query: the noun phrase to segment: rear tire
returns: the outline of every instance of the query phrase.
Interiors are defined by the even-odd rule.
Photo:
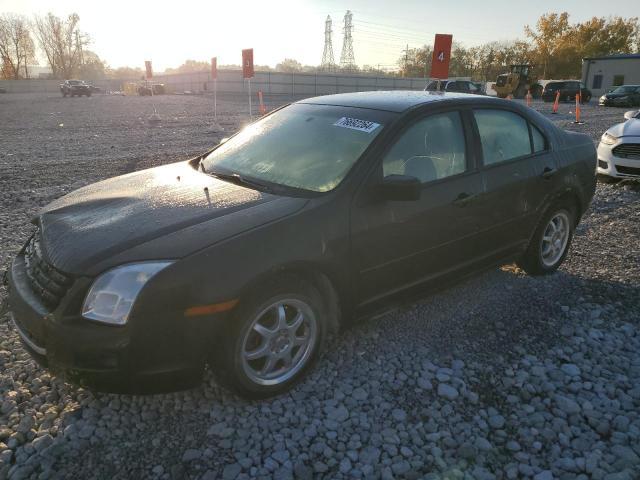
[[[576,208],[571,202],[559,202],[548,209],[543,216],[535,232],[525,253],[517,262],[518,266],[531,275],[545,275],[555,272],[563,262],[569,250],[575,228],[576,218]]]
[[[224,329],[221,338],[211,355],[210,360],[214,373],[223,384],[245,398],[256,399],[266,398],[285,392],[299,382],[316,360],[326,337],[328,326],[328,310],[322,297],[316,288],[302,279],[292,276],[283,276],[259,287],[243,298]]]

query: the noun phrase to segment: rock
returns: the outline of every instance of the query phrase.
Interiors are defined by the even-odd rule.
[[[349,418],[349,412],[344,405],[341,405],[336,408],[330,409],[327,413],[327,417],[331,420],[338,422],[343,422]]]
[[[572,377],[580,376],[581,372],[579,368],[574,364],[564,364],[561,366],[561,370],[566,374]]]
[[[373,446],[367,446],[359,453],[359,457],[361,462],[366,465],[373,465],[377,463],[379,459],[382,451],[378,448]]]
[[[545,470],[540,472],[534,476],[534,480],[554,480],[554,476],[550,470]]]
[[[363,388],[357,387],[359,388],[354,389],[352,393],[352,397],[356,400],[359,401],[363,401],[367,400],[368,396],[368,394]]]
[[[242,469],[241,465],[237,463],[232,463],[234,464],[229,464],[224,467],[222,475],[223,480],[234,480],[241,473]]]
[[[391,468],[392,468],[393,473],[400,476],[404,475],[410,471],[411,469],[411,465],[405,460],[401,461],[393,464]]]
[[[492,445],[487,439],[482,437],[478,437],[477,439],[476,437],[475,445],[478,450],[483,451],[488,451],[492,450],[493,446]]]
[[[419,377],[421,378],[418,378],[417,383],[418,387],[424,390],[429,391],[433,390],[433,385],[431,381],[427,378],[423,377]]]
[[[445,383],[439,383],[437,392],[439,396],[446,398],[449,400],[455,400],[459,394],[457,389]]]
[[[182,458],[182,462],[186,463],[191,462],[200,458],[201,454],[200,450],[194,449],[187,449],[183,454]]]
[[[405,421],[407,416],[405,411],[401,409],[394,409],[392,412],[392,418],[397,422],[403,422]]]
[[[36,451],[40,452],[51,445],[54,441],[53,437],[49,434],[45,434],[45,435],[38,437],[33,440],[31,444],[35,449]]]
[[[565,396],[559,394],[554,396],[557,406],[568,415],[576,414],[580,412],[580,407],[577,402]]]
[[[503,416],[498,414],[494,415],[492,415],[488,420],[488,424],[494,429],[501,429],[503,428],[505,424],[505,420]]]

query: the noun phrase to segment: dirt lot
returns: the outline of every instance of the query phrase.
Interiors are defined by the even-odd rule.
[[[509,267],[486,273],[401,310],[352,327],[337,339],[311,376],[290,394],[262,403],[246,403],[219,388],[210,374],[196,390],[167,395],[140,397],[93,394],[58,381],[32,363],[4,315],[0,321],[0,478],[293,478],[555,478],[632,479],[640,477],[640,188],[634,182],[598,186],[594,203],[578,229],[568,260],[556,275],[535,279]],[[0,95],[0,267],[8,264],[33,229],[29,222],[39,207],[75,188],[107,177],[191,157],[207,148],[248,121],[248,106],[240,99],[218,101],[221,132],[213,128],[213,99],[195,96],[62,98],[56,95]],[[583,106],[584,125],[573,125],[573,104],[562,104],[554,121],[565,128],[589,133],[595,142],[608,127],[622,120],[624,110]],[[154,127],[147,122],[154,104],[163,121]],[[547,114],[552,106],[536,102],[534,107]],[[268,99],[270,109],[289,99]]]

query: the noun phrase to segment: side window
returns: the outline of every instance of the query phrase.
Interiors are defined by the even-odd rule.
[[[404,131],[383,159],[383,176],[396,175],[404,175],[416,177],[423,183],[436,180],[461,173],[466,170],[465,142],[464,132],[459,112],[450,112],[441,114],[435,114],[420,120]]]
[[[488,109],[473,111],[481,140],[484,164],[489,165],[499,163],[523,156],[531,154],[531,146],[527,121],[519,115],[509,111]]]
[[[546,143],[545,138],[538,128],[534,125],[530,123],[533,145],[533,149],[534,153],[542,152],[546,150]]]

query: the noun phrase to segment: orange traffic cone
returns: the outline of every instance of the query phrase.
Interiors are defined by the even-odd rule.
[[[509,100],[513,100],[513,96],[512,94],[508,94],[506,98]]]
[[[263,98],[263,93],[260,89],[258,92],[259,107],[259,111],[261,115],[267,114],[266,113],[266,106],[264,105]]]
[[[552,113],[555,114],[557,114],[559,105],[560,93],[559,89],[556,94],[555,101],[554,101]]]
[[[574,123],[577,124],[583,123],[580,121],[581,111],[580,105],[581,99],[581,94],[577,92],[575,99],[575,113],[576,119]]]
[[[527,90],[526,98],[526,102],[527,106],[531,107],[532,96],[530,90]]]

